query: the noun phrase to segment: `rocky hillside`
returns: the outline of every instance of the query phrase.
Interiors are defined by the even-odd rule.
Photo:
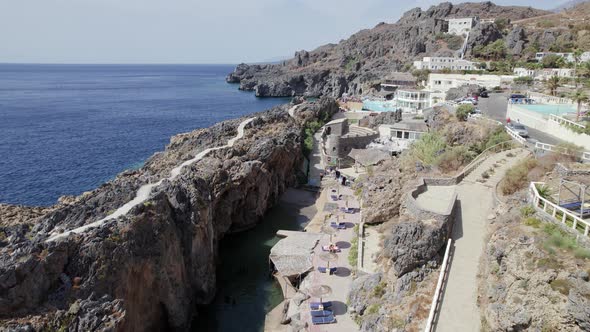
[[[393,24],[381,23],[371,29],[362,30],[340,43],[324,45],[312,51],[297,51],[294,58],[280,64],[258,65],[241,64],[227,78],[227,83],[240,83],[240,89],[255,91],[257,96],[290,96],[297,95],[316,96],[325,95],[338,97],[345,92],[360,95],[395,71],[406,70],[411,62],[424,56],[450,56],[456,53],[456,48],[447,43],[445,39],[443,19],[450,18],[478,16],[483,19],[503,18],[513,21],[548,14],[547,12],[526,7],[514,7],[498,6],[490,2],[457,4],[443,3],[424,11],[418,8],[406,12],[398,22]],[[468,53],[477,45],[486,45],[500,39],[505,39],[510,53],[516,54],[530,43],[538,42],[542,45],[549,44],[543,35],[537,36],[535,40],[530,40],[525,31],[505,31],[495,23],[479,23],[469,36]]]
[[[245,119],[226,121],[209,128],[175,136],[164,152],[154,155],[141,170],[122,173],[114,180],[78,197],[66,199],[51,209],[43,210],[4,206],[0,211],[0,250],[0,331],[12,331],[17,329],[63,331],[115,330],[124,331],[188,329],[191,325],[198,330],[199,317],[193,317],[197,305],[207,304],[215,294],[217,247],[224,235],[254,226],[270,206],[274,204],[286,188],[296,182],[296,173],[302,157],[302,128],[306,122],[332,115],[338,108],[333,100],[323,99],[300,106],[294,118],[289,116],[286,105],[253,115],[255,119],[245,128],[245,136],[231,147],[214,151],[199,161],[183,168],[177,177],[163,182],[152,190],[148,200],[134,207],[127,214],[85,231],[47,242],[49,235],[89,224],[102,218],[135,197],[136,190],[143,184],[156,181],[169,174],[171,169],[209,147],[224,145],[236,135],[237,125]]]

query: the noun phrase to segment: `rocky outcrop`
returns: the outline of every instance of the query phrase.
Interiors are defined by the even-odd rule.
[[[324,45],[312,51],[296,51],[294,58],[279,64],[253,65],[240,64],[226,79],[228,83],[238,83],[242,90],[255,91],[256,95],[262,97],[307,96],[317,97],[322,95],[337,97],[345,93],[361,95],[385,79],[393,72],[402,70],[414,60],[420,59],[424,56],[448,56],[454,52],[441,43],[439,38],[446,30],[445,18],[477,16],[484,18],[494,18],[501,17],[513,20],[541,15],[547,12],[526,7],[508,7],[495,5],[490,2],[457,4],[443,3],[424,11],[419,8],[413,9],[404,14],[398,22],[393,24],[380,23],[373,28],[360,31],[340,43]],[[471,49],[478,45],[484,45],[504,37],[494,23],[482,23],[475,27],[469,37],[467,54],[471,54]],[[514,45],[511,49],[516,52],[518,46]],[[525,44],[516,42],[523,48]]]
[[[168,176],[172,168],[193,157],[205,148],[224,145],[235,136],[237,125],[245,119],[227,121],[209,128],[175,136],[164,151],[151,157],[141,170],[122,173],[116,179],[70,201],[37,218],[32,228],[15,225],[0,228],[6,236],[0,251],[0,316],[4,317],[2,324],[16,329],[30,326],[35,330],[115,330],[126,331],[163,329],[184,330],[200,320],[193,317],[197,305],[207,304],[215,294],[217,247],[224,235],[253,227],[288,187],[296,182],[296,172],[301,161],[301,128],[306,122],[334,114],[339,108],[333,100],[323,99],[316,102],[302,104],[292,119],[287,112],[289,104],[256,114],[245,130],[245,136],[231,147],[214,151],[199,161],[184,167],[176,178],[164,181],[152,190],[148,200],[131,209],[127,214],[81,233],[46,242],[50,233],[57,233],[91,223],[102,218],[133,198],[140,185]]]
[[[520,216],[517,208],[512,208],[499,215],[494,222],[494,229],[488,242],[482,262],[480,276],[479,303],[483,317],[482,321],[491,331],[586,331],[590,330],[590,286],[588,274],[590,266],[586,259],[577,258],[569,249],[558,249],[552,241],[565,235],[546,235],[547,222],[528,217],[528,226],[523,223],[525,219]],[[519,206],[518,200],[509,201],[510,206]],[[583,248],[578,251],[583,252]]]

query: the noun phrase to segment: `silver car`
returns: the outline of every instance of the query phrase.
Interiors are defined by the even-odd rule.
[[[529,134],[525,126],[521,124],[517,123],[515,124],[511,123],[510,126],[510,128],[520,136],[525,138],[529,137]]]

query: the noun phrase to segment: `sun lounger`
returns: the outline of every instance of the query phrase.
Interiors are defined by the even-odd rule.
[[[572,203],[568,203],[560,205],[562,207],[571,211],[575,213],[582,214],[582,216],[590,215],[590,208],[582,208],[582,206],[581,202],[570,202]]]
[[[329,247],[329,246],[325,245],[327,246],[322,246],[322,250],[325,251],[337,252],[341,252],[341,250],[338,246],[334,246],[331,251]]]
[[[332,302],[330,301],[326,301],[328,302],[310,302],[310,309],[313,310],[317,310],[329,308],[332,306]]]
[[[331,222],[331,227],[339,229],[344,229],[348,228],[346,227],[346,223],[342,222],[337,223],[335,222]]]
[[[314,325],[325,324],[331,324],[336,322],[336,320],[333,315],[329,315],[331,316],[319,317],[312,317],[312,322]]]
[[[311,316],[314,317],[324,317],[333,315],[333,312],[329,310],[312,310],[311,312]]]
[[[337,271],[337,267],[333,267],[329,269],[329,272],[326,267],[318,267],[318,271],[322,273],[326,273],[328,272],[329,274],[333,274]]]

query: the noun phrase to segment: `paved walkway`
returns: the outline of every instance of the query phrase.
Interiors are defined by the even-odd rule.
[[[487,231],[487,217],[492,211],[494,204],[493,193],[497,184],[502,178],[506,170],[522,159],[528,154],[525,150],[517,149],[495,155],[489,158],[464,179],[456,188],[458,196],[458,208],[452,234],[454,242],[454,250],[451,256],[450,269],[443,295],[441,307],[435,327],[436,331],[480,331],[480,314],[477,304],[477,275],[479,260],[484,248],[484,238]],[[495,164],[494,173],[483,183],[477,181],[485,171],[489,171]],[[510,152],[516,156],[512,157],[506,156]]]
[[[341,248],[341,252],[337,254],[338,258],[336,262],[330,263],[330,266],[337,266],[338,269],[335,275],[330,275],[316,271],[318,266],[326,266],[326,262],[322,261],[319,256],[322,252],[322,246],[328,245],[330,241],[329,235],[324,235],[315,250],[313,259],[315,271],[311,273],[311,284],[315,286],[324,285],[330,286],[333,293],[322,298],[323,301],[332,301],[333,305],[332,310],[337,321],[335,324],[319,325],[313,325],[311,321],[311,316],[309,311],[302,312],[301,317],[309,323],[309,331],[317,332],[344,331],[358,331],[358,326],[352,319],[348,313],[347,300],[348,293],[352,282],[351,267],[348,261],[348,257],[351,245],[351,241],[355,235],[353,227],[360,222],[360,213],[354,214],[340,214],[339,221],[347,223],[347,229],[338,231],[332,238],[332,242]],[[336,201],[330,200],[330,202],[338,204],[338,207],[345,207],[347,200],[349,207],[357,208],[360,207],[353,195],[352,189],[348,187],[340,186],[340,193],[344,198]],[[326,222],[336,221],[336,213]],[[319,301],[319,298],[311,298],[310,301]]]
[[[310,155],[309,170],[308,183],[309,185],[320,186],[320,173],[324,171],[324,166],[322,161],[321,146],[321,131],[314,135],[314,142],[313,149]]]

